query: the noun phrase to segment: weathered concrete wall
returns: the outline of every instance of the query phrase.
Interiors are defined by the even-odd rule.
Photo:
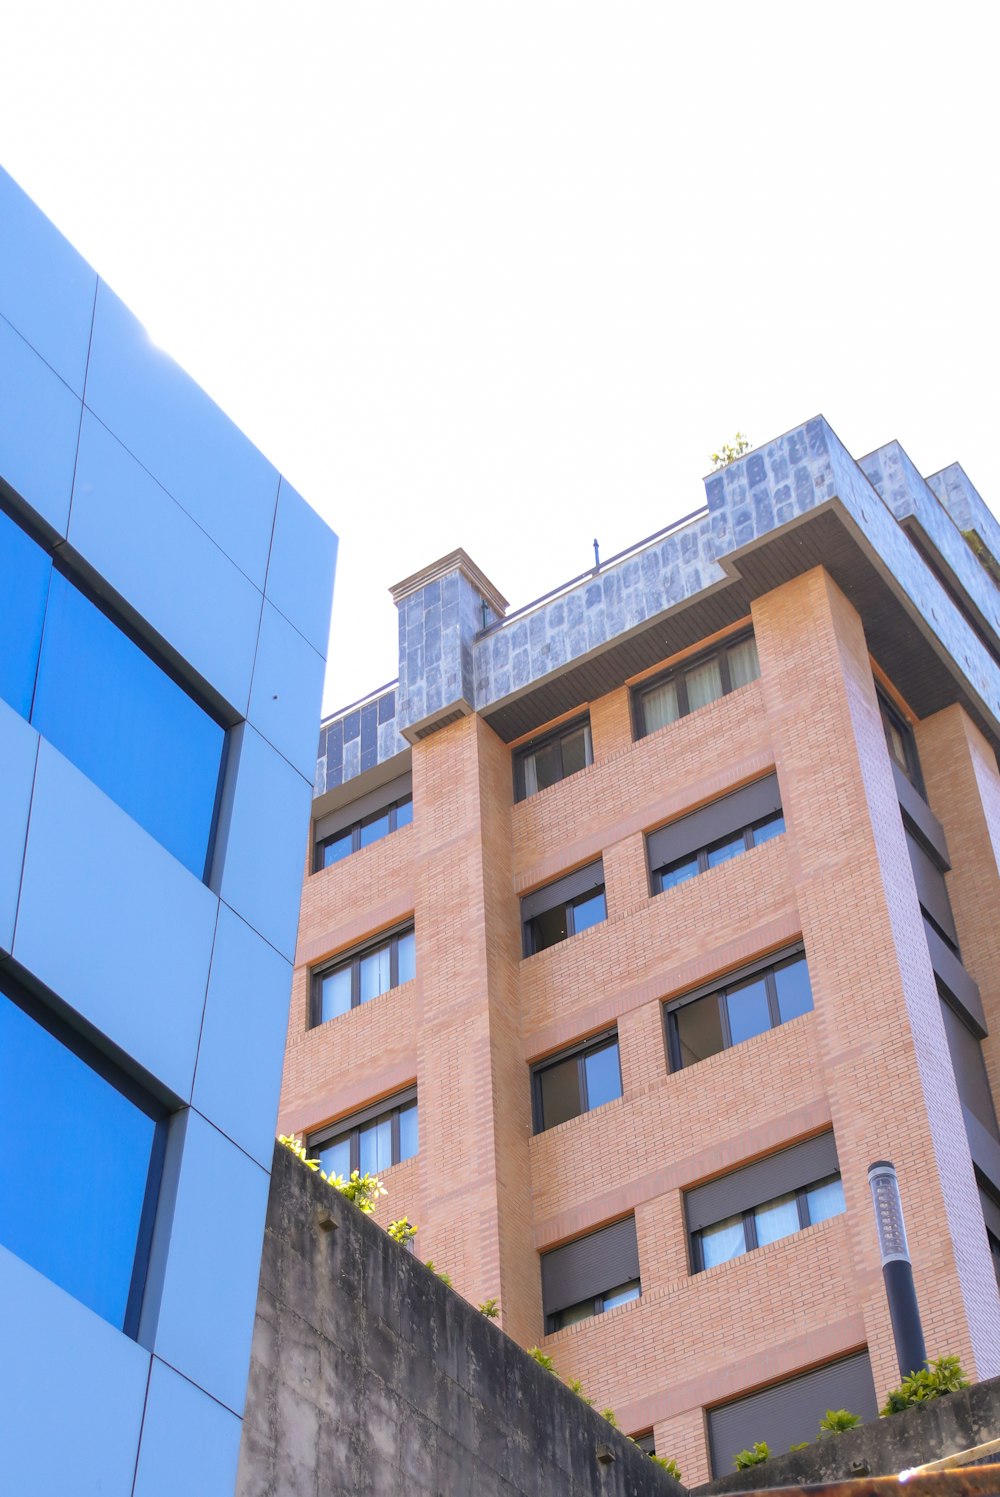
[[[238,1497],[390,1497],[626,1497],[676,1497],[683,1490],[508,1337],[285,1150],[276,1145],[237,1490]],[[606,1466],[597,1460],[597,1446],[607,1446],[615,1460]],[[325,1231],[318,1219],[325,1212],[337,1226]]]
[[[1000,1436],[1000,1379],[993,1379],[844,1433],[813,1442],[806,1450],[777,1457],[761,1465],[733,1473],[692,1490],[692,1497],[847,1479],[859,1475],[888,1475],[983,1443]]]

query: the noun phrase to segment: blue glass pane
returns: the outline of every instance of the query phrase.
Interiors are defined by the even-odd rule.
[[[365,1003],[387,991],[390,986],[390,945],[386,944],[371,951],[360,959],[360,1002]]]
[[[349,830],[337,837],[330,840],[323,845],[323,868],[328,867],[339,861],[351,853],[353,844],[353,833]]]
[[[761,976],[727,990],[726,999],[731,1035],[731,1044],[735,1045],[770,1028],[770,1017],[765,980]]]
[[[603,1309],[607,1311],[625,1303],[636,1300],[640,1297],[641,1287],[638,1280],[634,1280],[608,1291],[603,1296]]]
[[[325,974],[321,980],[321,1004],[320,1023],[324,1022],[348,1012],[351,1007],[352,983],[352,973],[350,965]]]
[[[4,995],[0,993],[0,1243],[115,1325],[123,1326],[133,1271],[155,1133],[155,1121]],[[45,1165],[44,1140],[50,1140],[57,1151]]]
[[[413,818],[413,809],[412,796],[397,804],[396,811],[396,828],[399,829],[411,823]]]
[[[387,810],[362,823],[360,827],[360,847],[366,847],[389,834],[389,812]]]
[[[734,835],[718,842],[709,847],[707,851],[707,861],[710,868],[726,862],[742,853],[745,849],[744,835],[742,831]]]
[[[783,814],[779,812],[762,821],[755,824],[753,828],[753,845],[758,845],[784,833],[785,829]]]
[[[391,1151],[391,1116],[388,1115],[361,1128],[359,1134],[360,1173],[376,1174],[389,1168],[392,1164]]]
[[[661,892],[680,884],[696,876],[699,871],[699,866],[697,853],[676,861],[663,868],[659,873],[660,887]]]
[[[225,733],[162,669],[62,575],[53,572],[31,721],[60,751],[199,878],[204,874],[218,787]]]
[[[350,1157],[350,1134],[326,1144],[317,1152],[321,1163],[322,1170],[329,1175],[338,1175],[345,1179],[349,1178],[351,1172]]]
[[[46,599],[52,566],[50,557],[4,513],[0,510],[0,696],[24,718],[30,714]]]
[[[784,1022],[812,1010],[813,1002],[807,964],[804,956],[799,956],[784,964],[775,968],[774,974],[777,992],[780,1021]]]
[[[399,936],[397,944],[398,982],[401,984],[412,980],[415,976],[415,934],[412,930]]]
[[[587,1055],[584,1061],[587,1085],[588,1107],[592,1109],[622,1096],[619,1064],[618,1045],[614,1043]]]
[[[579,933],[593,925],[606,919],[605,892],[601,890],[573,905],[573,911],[574,933]]]
[[[413,1157],[419,1150],[417,1102],[413,1102],[400,1110],[399,1117],[400,1147],[400,1162]]]
[[[842,1182],[839,1175],[834,1175],[807,1188],[807,1194],[809,1224],[815,1224],[833,1216],[843,1213],[846,1209]]]

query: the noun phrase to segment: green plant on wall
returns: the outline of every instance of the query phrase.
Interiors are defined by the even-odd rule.
[[[909,1374],[896,1389],[891,1390],[880,1413],[884,1417],[962,1389],[969,1385],[958,1358],[954,1356],[944,1356],[932,1361],[928,1360],[924,1368]]]
[[[763,1463],[770,1459],[770,1451],[766,1442],[756,1442],[751,1448],[742,1450],[736,1454],[734,1463],[736,1470],[743,1470]]]
[[[711,454],[711,461],[713,465],[713,471],[719,471],[752,450],[752,444],[745,434],[737,432],[732,441],[723,443],[718,451]]]
[[[526,1350],[527,1354],[534,1360],[545,1370],[553,1373],[553,1375],[558,1376],[555,1372],[553,1360],[551,1356],[543,1352],[537,1345]]]
[[[408,1222],[408,1217],[404,1216],[390,1223],[386,1229],[388,1236],[398,1243],[404,1245],[413,1239],[418,1230],[417,1226]]]
[[[606,1408],[601,1411],[601,1416],[615,1429],[619,1428],[618,1420],[614,1412],[611,1408]]]
[[[819,1423],[820,1437],[844,1432],[853,1428],[861,1423],[861,1417],[844,1409],[835,1410],[828,1409],[824,1417]]]
[[[574,1393],[588,1406],[592,1406],[593,1400],[584,1392],[581,1380],[578,1378],[571,1378],[566,1380],[566,1385],[569,1390]]]
[[[499,1309],[497,1297],[487,1297],[478,1307],[481,1313],[489,1319],[496,1319],[499,1315]]]
[[[673,1459],[660,1456],[653,1453],[649,1455],[653,1463],[668,1473],[675,1480],[680,1483],[682,1480],[681,1472],[677,1464]]]

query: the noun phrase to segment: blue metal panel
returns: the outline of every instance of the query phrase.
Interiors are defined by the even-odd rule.
[[[62,536],[66,532],[81,413],[81,401],[7,322],[0,318],[0,478]]]
[[[282,478],[280,483],[265,595],[326,659],[327,652],[331,604],[338,542],[337,538],[304,499]]]
[[[4,702],[0,700],[0,784],[3,788],[0,798],[0,951],[9,953],[13,941],[14,921],[21,878],[28,818],[38,741],[38,734]]]
[[[6,173],[0,170],[0,223],[4,224],[0,241],[0,311],[77,395],[82,397],[97,279],[96,274]]]
[[[217,909],[215,896],[43,739],[40,748],[13,954],[30,971],[182,1099],[190,1096]]]
[[[222,899],[289,960],[293,960],[311,799],[311,785],[248,724],[244,730],[235,795],[228,826],[224,828],[226,851],[221,890]]]
[[[318,653],[269,602],[265,600],[253,676],[248,717],[256,729],[310,782],[315,772],[317,733],[325,663]]]
[[[237,1414],[242,1414],[249,1363],[269,1176],[239,1148],[193,1110],[188,1114],[153,1351]]]
[[[153,1359],[133,1497],[232,1497],[236,1479],[241,1428],[241,1420],[158,1359]]]
[[[103,282],[99,281],[87,385],[87,405],[95,413],[241,569],[263,591],[278,490],[278,473],[203,391],[168,355],[157,349],[135,317]]]
[[[2,1453],[2,1488],[7,1493],[46,1497],[130,1497],[150,1360],[149,1353],[5,1249],[0,1247],[0,1302],[3,1306],[3,1355],[0,1359],[0,1449]],[[54,1220],[54,1230],[72,1230],[72,1223]]]
[[[193,1095],[193,1106],[269,1170],[273,1148],[291,980],[291,965],[224,904],[220,909]]]
[[[262,598],[258,590],[238,568],[89,411],[83,417],[68,540],[137,611],[243,717],[248,699]]]

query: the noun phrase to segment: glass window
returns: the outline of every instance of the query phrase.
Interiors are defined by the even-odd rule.
[[[407,797],[396,804],[396,829],[411,824],[413,817],[413,808],[412,797]]]
[[[105,1062],[68,1036],[65,1043],[8,995],[0,991],[0,1097],[3,1107],[3,1128],[0,1137],[0,1243],[113,1324],[133,1335],[137,1326],[153,1200],[158,1187],[162,1137],[157,1111]],[[29,1119],[43,1125],[44,1137],[56,1142],[56,1168],[44,1168],[30,1136]]]
[[[532,948],[534,952],[539,952],[565,940],[569,934],[568,905],[557,905],[552,909],[545,911],[534,917],[531,923],[533,935]]]
[[[676,886],[696,876],[700,870],[698,854],[696,853],[677,860],[658,871],[657,878],[660,892]]]
[[[712,842],[659,867],[651,866],[652,881],[654,892],[663,892],[694,877],[699,873],[723,864],[740,855],[749,848],[769,840],[783,833],[785,825],[782,813],[777,811],[749,825],[737,828]],[[651,860],[653,856],[651,838],[649,845]],[[681,818],[682,823],[688,818]]]
[[[553,1329],[563,1329],[593,1317],[596,1312],[596,1300],[591,1298],[560,1310],[553,1318],[556,1323]]]
[[[336,1175],[348,1180],[351,1172],[351,1142],[349,1134],[332,1142],[318,1151],[322,1170],[329,1175]]]
[[[676,681],[671,680],[649,690],[643,697],[643,710],[645,726],[645,732],[649,733],[675,722],[681,715]]]
[[[746,850],[745,834],[741,831],[714,843],[706,849],[707,866],[711,868],[728,861],[737,856]]]
[[[321,1023],[350,1011],[352,1004],[352,974],[350,966],[324,974],[320,982],[321,995]]]
[[[815,1224],[834,1216],[841,1214],[846,1210],[842,1181],[840,1175],[833,1175],[808,1187],[806,1191],[808,1218],[810,1224]]]
[[[312,1007],[309,1023],[315,1025],[347,1013],[350,1009],[366,1003],[404,982],[410,981],[415,976],[415,935],[412,927],[377,943],[365,946],[358,951],[312,973]]]
[[[755,847],[785,832],[785,821],[782,813],[778,812],[754,824],[752,828],[752,842]]]
[[[391,985],[390,971],[391,967],[389,946],[385,945],[370,952],[360,959],[360,1000],[362,1004],[375,998],[388,990]]]
[[[701,1250],[702,1266],[707,1269],[743,1255],[747,1250],[743,1220],[742,1216],[735,1216],[702,1230],[698,1235]]]
[[[677,1011],[675,1018],[679,1043],[681,1066],[688,1066],[719,1052],[724,1046],[719,997],[714,994],[706,998],[689,1004]]]
[[[642,736],[664,727],[759,677],[759,664],[754,637],[749,635],[729,646],[722,645],[688,667],[681,665],[664,678],[646,687],[637,688],[634,696],[638,734]]]
[[[605,898],[603,889],[574,903],[572,907],[573,929],[574,934],[579,933],[593,925],[602,921],[606,918]]]
[[[539,1132],[574,1118],[620,1097],[622,1093],[617,1039],[603,1035],[563,1057],[552,1059],[533,1069],[535,1092],[535,1131]]]
[[[353,841],[351,832],[349,830],[322,843],[322,866],[327,867],[341,860],[353,851]]]
[[[51,557],[0,509],[0,576],[4,580],[0,592],[0,697],[25,719],[30,715],[49,581],[52,570]]]
[[[314,871],[319,871],[366,847],[374,844],[393,832],[411,823],[413,818],[412,795],[406,795],[381,809],[317,841],[314,862]]]
[[[390,818],[388,808],[386,810],[362,822],[359,829],[360,847],[366,847],[388,835],[390,828]]]
[[[761,975],[727,989],[726,1000],[731,1040],[731,1044],[736,1045],[771,1028],[766,978]]]
[[[801,955],[773,968],[780,1022],[786,1022],[812,1010],[813,1004],[809,975],[805,957]]]
[[[323,1171],[348,1178],[354,1170],[377,1175],[404,1160],[414,1157],[418,1151],[418,1106],[413,1088],[357,1116],[356,1121],[342,1120],[329,1129],[311,1136],[308,1143],[309,1151],[318,1155]]]
[[[400,1138],[399,1155],[400,1162],[416,1155],[419,1145],[417,1101],[415,1101],[399,1109],[399,1134]]]
[[[601,885],[575,897],[562,897],[570,892],[566,887],[566,880],[561,880],[530,897],[536,912],[524,919],[524,952],[526,956],[535,954],[578,934],[606,918],[605,888]],[[537,910],[538,901],[544,904],[550,897],[554,902],[546,908]],[[594,865],[594,878],[601,877],[600,865]]]
[[[521,800],[537,792],[548,788],[589,765],[593,759],[590,723],[577,720],[562,727],[542,739],[515,752],[514,759],[517,799]]]
[[[547,1129],[578,1116],[583,1110],[583,1106],[579,1082],[579,1060],[574,1056],[563,1062],[547,1067],[539,1073],[539,1080],[542,1118],[542,1127]]]
[[[31,721],[45,737],[199,878],[204,877],[215,812],[226,731],[98,608],[57,571],[51,579]]]
[[[797,1198],[794,1191],[756,1207],[754,1214],[754,1222],[758,1246],[764,1246],[800,1230],[800,1225]]]
[[[640,1280],[633,1280],[614,1289],[605,1292],[603,1296],[603,1310],[607,1311],[620,1305],[637,1300],[640,1296]]]
[[[760,672],[758,655],[755,638],[751,636],[729,648],[727,653],[732,689],[737,689],[759,678]]]
[[[723,685],[719,657],[714,657],[686,673],[685,682],[687,692],[689,711],[694,711],[713,702],[723,695]]]
[[[411,930],[400,935],[397,940],[398,975],[397,980],[399,984],[413,980],[415,976],[415,932]]]
[[[364,1126],[359,1129],[359,1168],[362,1173],[376,1174],[390,1167],[393,1162],[392,1153],[392,1116],[384,1116]]]
[[[562,760],[562,779],[588,766],[592,760],[590,745],[590,725],[585,725],[561,738]]]
[[[618,1046],[616,1041],[585,1054],[583,1061],[585,1073],[588,1109],[594,1109],[622,1095]]]

